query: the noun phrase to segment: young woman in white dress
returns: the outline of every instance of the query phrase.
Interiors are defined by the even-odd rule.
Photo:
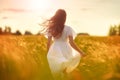
[[[75,33],[73,29],[70,27],[66,25],[65,26],[66,18],[66,14],[65,10],[61,9],[58,9],[53,17],[49,20],[48,19],[47,31],[46,29],[48,36],[48,41],[47,46],[48,52],[47,57],[50,69],[52,73],[54,78],[56,79],[54,80],[62,80],[60,79],[62,75],[72,72],[78,65],[80,61],[80,57],[85,55],[84,54],[79,48],[78,48],[74,42]],[[51,41],[53,40],[53,42]],[[52,45],[51,43],[52,42]]]

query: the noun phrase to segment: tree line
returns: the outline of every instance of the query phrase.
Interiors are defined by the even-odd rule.
[[[109,31],[109,36],[113,36],[117,35],[120,36],[120,24],[118,25],[111,25]]]
[[[33,35],[32,32],[31,32],[27,30],[23,33],[25,34],[22,34],[19,30],[15,30],[17,31],[13,33],[12,31],[11,33],[11,27],[9,26],[5,26],[5,29],[3,31],[1,27],[0,28],[0,35]],[[86,36],[91,36],[87,33],[79,33],[76,35],[80,35],[81,37],[81,35]],[[33,34],[36,35],[42,35],[40,31],[39,30],[37,34]]]
[[[33,35],[33,33],[27,30],[23,33],[25,34],[22,34],[19,30],[15,30],[17,31],[13,33],[12,31],[11,33],[11,27],[9,26],[5,26],[5,27],[4,31],[0,26],[0,35]],[[39,31],[36,35],[40,35]]]
[[[0,28],[0,35],[10,35],[8,34],[13,35],[33,35],[32,32],[31,32],[27,30],[23,33],[25,34],[22,34],[19,30],[15,30],[17,31],[13,33],[11,31],[11,27],[9,26],[5,26],[5,29],[3,31],[1,27]],[[120,24],[118,25],[111,25],[109,29],[108,35],[111,36],[117,36],[115,35],[120,36]],[[84,33],[84,35],[90,35],[88,33]],[[40,32],[39,32],[35,35],[40,35]],[[80,35],[81,35],[81,33],[77,34]]]

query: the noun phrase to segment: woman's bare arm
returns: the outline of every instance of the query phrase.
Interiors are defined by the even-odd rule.
[[[69,36],[69,42],[72,47],[76,50],[83,56],[85,55],[81,49],[76,45],[73,39],[73,36]]]
[[[52,38],[52,36],[48,36],[47,48],[47,52],[49,49],[51,44]]]

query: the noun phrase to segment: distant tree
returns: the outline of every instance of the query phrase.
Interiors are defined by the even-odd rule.
[[[22,35],[22,34],[19,30],[15,30],[17,31],[13,34],[16,35]]]
[[[5,28],[4,33],[7,34],[11,34],[11,28],[9,26],[5,26]]]
[[[78,35],[89,36],[89,34],[87,33],[78,33]]]
[[[25,31],[24,35],[31,35],[33,34],[29,31]]]
[[[115,25],[113,26],[111,26],[109,30],[109,36],[117,35],[117,26]]]
[[[2,32],[2,28],[0,26],[0,34],[4,33]]]
[[[35,35],[41,35],[40,31]]]
[[[116,35],[118,34],[118,30],[117,25],[114,25],[113,30],[113,34]]]
[[[120,25],[119,23],[118,30],[118,34],[120,37]]]
[[[111,26],[109,30],[109,36],[112,36],[113,34],[113,27]]]

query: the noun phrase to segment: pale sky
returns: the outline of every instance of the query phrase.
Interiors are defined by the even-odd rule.
[[[45,20],[50,18],[53,14],[54,16],[55,11],[60,8],[65,9],[67,13],[67,18],[66,25],[68,25],[72,27],[77,33],[82,32],[88,33],[91,35],[105,36],[109,33],[108,32],[110,25],[117,24],[119,24],[120,22],[120,0],[0,0],[0,28],[1,26],[4,30],[4,25],[11,26],[12,30],[12,32],[15,32],[18,28],[23,34],[25,30],[28,30],[32,32],[32,33],[36,33],[40,30],[40,26],[38,24]]]

